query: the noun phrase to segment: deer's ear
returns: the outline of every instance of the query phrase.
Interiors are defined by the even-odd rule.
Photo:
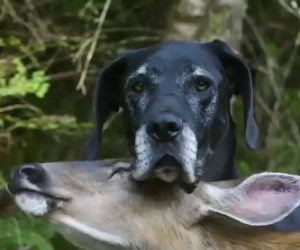
[[[206,187],[206,193],[209,211],[219,213],[246,224],[254,226],[262,226],[272,224],[281,220],[292,212],[300,204],[300,179],[298,176],[294,175],[275,173],[264,173],[251,176],[234,188],[223,189],[218,187],[210,186]]]

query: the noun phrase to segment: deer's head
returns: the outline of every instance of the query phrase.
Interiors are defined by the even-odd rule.
[[[120,167],[129,167],[125,163],[117,162],[113,163],[99,162],[58,162],[27,165],[21,167],[14,172],[9,189],[15,196],[16,203],[24,212],[37,216],[44,216],[56,226],[59,232],[72,242],[87,249],[203,249],[210,249],[207,245],[208,240],[210,246],[215,250],[213,237],[201,222],[203,218],[218,214],[251,226],[269,225],[280,220],[286,216],[298,206],[300,201],[300,177],[293,175],[274,173],[265,173],[253,175],[238,183],[229,182],[209,183],[201,183],[193,194],[188,194],[176,186],[160,182],[141,184],[137,184],[129,178],[127,171],[114,171]]]

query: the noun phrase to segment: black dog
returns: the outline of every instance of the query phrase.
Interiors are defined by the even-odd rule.
[[[129,144],[134,158],[132,175],[135,180],[142,181],[147,179],[155,172],[161,179],[170,182],[180,179],[191,191],[200,178],[206,181],[213,181],[237,178],[237,171],[234,163],[235,145],[235,133],[230,111],[230,100],[233,94],[242,96],[244,107],[245,139],[251,149],[257,148],[259,133],[253,115],[253,87],[250,69],[241,59],[237,57],[225,43],[217,40],[210,43],[182,42],[163,43],[149,48],[131,51],[126,53],[106,67],[101,73],[97,83],[95,109],[97,125],[95,135],[91,140],[87,149],[87,159],[91,160],[96,158],[101,140],[101,136],[103,124],[111,113],[122,107],[127,124]]]
[[[233,94],[239,95],[243,98],[244,108],[245,136],[248,146],[252,149],[257,148],[259,133],[253,117],[253,88],[252,77],[248,66],[239,58],[235,55],[227,45],[218,40],[211,43],[188,43],[182,42],[161,44],[148,48],[128,52],[107,66],[100,75],[97,83],[95,107],[96,123],[96,130],[86,149],[86,158],[91,160],[97,158],[101,137],[103,124],[111,113],[122,107],[124,111],[124,117],[127,122],[129,145],[135,160],[133,164],[133,176],[138,180],[146,179],[151,174],[153,169],[169,169],[162,167],[178,165],[182,171],[182,175],[174,169],[166,173],[162,172],[161,178],[171,181],[178,176],[182,176],[185,182],[193,188],[192,184],[200,178],[206,181],[214,181],[238,178],[237,169],[234,161],[236,140],[233,121],[231,117],[229,102]],[[300,207],[295,212],[283,220],[269,227],[278,231],[300,231]]]

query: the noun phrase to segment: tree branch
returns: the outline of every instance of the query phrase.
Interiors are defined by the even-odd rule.
[[[86,87],[84,84],[87,74],[90,63],[95,51],[98,39],[101,33],[102,27],[105,19],[112,0],[106,0],[104,7],[99,18],[98,25],[93,37],[89,52],[88,52],[83,70],[82,75],[81,73],[80,79],[76,88],[77,90],[81,90],[84,95],[86,94]]]

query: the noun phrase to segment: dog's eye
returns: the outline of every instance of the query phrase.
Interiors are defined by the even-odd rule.
[[[132,84],[131,88],[134,92],[139,93],[140,93],[144,92],[144,88],[145,89],[143,84],[141,82],[137,82],[133,84]]]
[[[207,81],[200,79],[198,79],[194,81],[195,87],[198,92],[201,92],[206,90],[210,85],[211,84]]]

